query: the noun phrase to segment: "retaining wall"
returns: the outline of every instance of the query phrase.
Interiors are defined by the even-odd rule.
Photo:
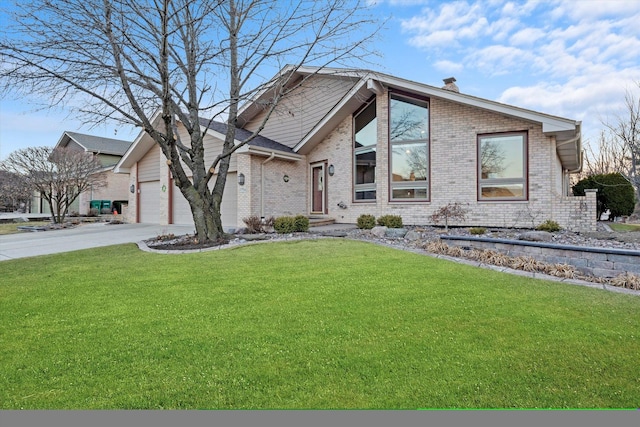
[[[626,272],[636,275],[640,275],[640,250],[630,250],[572,246],[538,242],[477,237],[451,236],[440,236],[441,240],[456,246],[472,249],[490,249],[512,257],[523,256],[529,256],[539,261],[554,264],[565,264],[574,266],[581,273],[598,277],[615,277]]]

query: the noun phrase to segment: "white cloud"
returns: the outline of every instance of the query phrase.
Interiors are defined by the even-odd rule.
[[[636,0],[619,0],[597,1],[586,1],[562,0],[557,2],[557,6],[553,11],[553,16],[558,17],[567,17],[576,20],[583,20],[592,21],[614,16],[627,16],[640,13],[640,3]]]
[[[532,45],[540,39],[544,38],[546,34],[544,31],[538,28],[526,28],[517,32],[511,36],[509,40],[510,44],[518,46],[525,45]]]
[[[620,112],[626,90],[630,89],[632,81],[640,81],[640,70],[623,70],[615,71],[594,69],[588,74],[574,77],[563,83],[546,82],[542,81],[530,86],[522,86],[509,88],[503,92],[498,101],[577,120],[583,121],[583,138],[595,138],[601,126],[601,120]]]
[[[533,59],[531,53],[527,51],[513,47],[500,45],[492,45],[474,52],[466,57],[466,60],[472,64],[474,68],[478,69],[489,75],[501,75],[517,71],[528,65]]]
[[[447,60],[438,60],[433,64],[435,68],[440,71],[450,73],[459,72],[463,70],[464,68],[463,64]]]
[[[436,70],[444,72],[477,72],[479,82],[483,76],[504,76],[505,87],[499,101],[553,114],[583,120],[584,134],[600,127],[600,117],[620,106],[624,100],[624,90],[640,79],[640,0],[583,1],[567,0],[523,1],[477,0],[470,2],[459,1],[443,5],[424,8],[420,14],[402,22],[402,28],[410,37],[410,44],[429,50],[437,59],[432,65]],[[519,86],[508,87],[510,80],[519,79]]]
[[[403,31],[417,34],[409,39],[410,44],[423,48],[441,47],[455,45],[459,45],[459,41],[477,38],[484,35],[488,26],[488,20],[482,14],[482,9],[478,3],[471,4],[461,1],[441,4],[437,10],[429,8],[424,9],[421,15],[400,21]]]

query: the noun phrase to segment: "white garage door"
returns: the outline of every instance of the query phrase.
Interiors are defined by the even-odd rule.
[[[227,184],[224,192],[221,209],[221,217],[224,229],[237,229],[237,173],[234,172],[227,175]],[[172,190],[173,199],[172,203],[173,209],[172,215],[174,224],[187,225],[193,225],[193,219],[189,205],[179,189],[175,186]],[[210,184],[212,186],[215,180],[212,180]]]
[[[160,181],[151,181],[147,182],[143,182],[139,183],[139,191],[140,189],[139,197],[140,208],[139,210],[140,214],[139,223],[149,223],[158,224],[160,221],[160,205],[159,201],[160,193]]]

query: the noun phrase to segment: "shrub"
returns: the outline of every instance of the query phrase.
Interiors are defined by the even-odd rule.
[[[256,215],[253,215],[242,219],[247,229],[247,233],[254,234],[263,232],[263,226],[261,218]]]
[[[371,229],[375,226],[376,222],[375,220],[375,216],[366,214],[361,214],[357,219],[357,224],[358,228],[363,229]]]
[[[485,234],[486,230],[484,227],[472,227],[474,228],[470,228],[469,231],[472,235],[481,235]]]
[[[400,216],[396,215],[385,215],[380,217],[377,221],[378,225],[385,226],[389,228],[402,228],[403,226],[402,218]]]
[[[610,173],[590,176],[578,182],[572,189],[574,195],[581,196],[585,196],[585,189],[597,189],[596,200],[597,198],[597,218],[600,218],[601,214],[610,209],[611,213],[608,220],[612,221],[616,217],[632,214],[635,206],[635,195],[633,186],[619,173]]]
[[[263,222],[262,226],[263,232],[267,232],[271,231],[272,228],[273,230],[275,219],[273,216],[271,216],[264,219]]]
[[[446,205],[441,207],[437,210],[431,215],[431,219],[435,224],[439,224],[443,220],[445,225],[445,230],[448,230],[449,221],[457,219],[463,221],[466,219],[467,209],[463,208],[461,204],[457,202],[453,203],[449,203]]]
[[[561,230],[561,228],[557,222],[552,220],[546,220],[546,221],[536,227],[536,230],[543,231],[552,232],[556,232]]]
[[[302,215],[298,215],[294,217],[294,227],[296,232],[307,232],[309,228],[309,220],[306,216]]]
[[[98,216],[99,212],[97,208],[91,208],[88,213],[87,216],[88,217],[94,217]]]
[[[283,216],[275,219],[274,222],[274,228],[276,232],[283,234],[296,232],[295,218],[290,216]]]

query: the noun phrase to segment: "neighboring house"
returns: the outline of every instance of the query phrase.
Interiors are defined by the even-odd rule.
[[[62,147],[74,150],[93,153],[104,167],[96,173],[107,172],[107,176],[105,186],[94,188],[84,192],[74,201],[69,209],[69,213],[76,212],[82,215],[88,214],[91,200],[107,200],[113,205],[114,201],[116,206],[127,205],[128,198],[129,177],[125,174],[116,174],[112,172],[116,165],[133,142],[65,131],[54,148]],[[32,213],[51,213],[46,201],[38,197],[32,203]]]
[[[495,227],[534,227],[548,219],[557,221],[562,227],[575,230],[594,230],[596,223],[595,192],[579,198],[570,195],[569,175],[580,171],[582,166],[581,123],[460,93],[452,78],[441,88],[365,70],[319,69],[309,67],[296,70],[298,88],[282,101],[258,137],[233,155],[222,204],[222,221],[227,230],[243,227],[243,218],[254,215],[263,217],[302,214],[331,218],[340,223],[355,223],[359,215],[400,215],[405,224],[432,225],[431,214],[449,203],[461,203],[468,211],[467,220],[456,225]],[[193,224],[189,206],[177,187],[173,186],[166,160],[147,133],[141,133],[116,167],[116,172],[130,173],[129,222]],[[238,140],[261,124],[270,91],[265,90],[240,110]],[[224,124],[214,123],[207,130],[205,141],[206,159],[211,160],[219,153],[226,129]],[[185,130],[181,128],[182,139],[188,141]]]

